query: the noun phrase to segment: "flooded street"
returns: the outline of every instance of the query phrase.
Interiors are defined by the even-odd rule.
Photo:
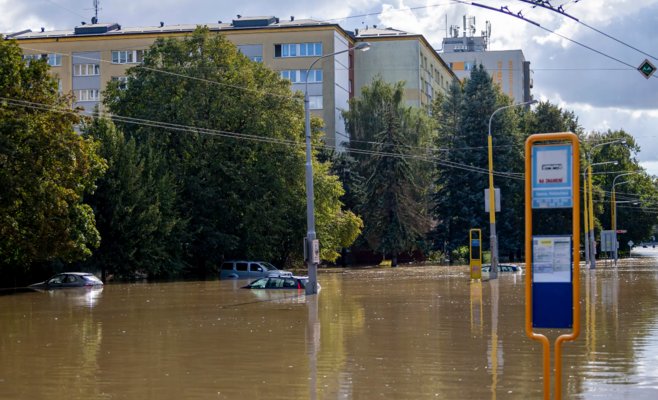
[[[467,267],[403,267],[395,269],[349,270],[320,274],[321,293],[307,298],[302,291],[254,291],[239,289],[246,282],[222,281],[108,285],[101,290],[65,290],[0,296],[0,399],[472,399],[536,399],[542,397],[542,357],[540,345],[527,338],[524,331],[524,274],[501,273],[497,282],[470,282]],[[595,271],[583,269],[581,276],[581,336],[575,341],[563,345],[563,399],[658,399],[658,258],[634,258],[615,269],[601,261]]]

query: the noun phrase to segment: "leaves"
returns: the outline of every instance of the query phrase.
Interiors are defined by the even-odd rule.
[[[65,111],[71,107],[70,98],[59,96],[56,82],[48,73],[48,65],[43,61],[23,62],[20,50],[14,41],[0,41],[0,96],[4,99],[0,106],[0,239],[0,264],[27,267],[34,263],[55,260],[73,261],[88,257],[99,242],[99,235],[94,223],[94,216],[89,206],[83,203],[83,196],[94,190],[96,179],[104,172],[105,164],[97,153],[97,143],[76,133],[72,127],[80,121],[75,113]]]

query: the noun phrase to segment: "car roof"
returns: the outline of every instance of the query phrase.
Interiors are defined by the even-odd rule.
[[[93,275],[92,273],[86,272],[62,272],[55,275],[64,275],[66,274],[71,275],[86,276]]]

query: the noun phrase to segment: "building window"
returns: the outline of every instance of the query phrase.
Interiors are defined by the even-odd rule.
[[[314,110],[322,109],[323,107],[323,96],[321,95],[312,95],[314,96],[309,96],[309,109]]]
[[[306,70],[283,70],[280,74],[282,78],[290,80],[293,83],[305,83],[306,81],[305,77],[306,73]],[[310,71],[308,79],[308,83],[321,83],[323,80],[323,71],[320,69],[315,69]]]
[[[48,54],[48,64],[52,67],[57,67],[62,65],[62,55],[58,53],[52,53]]]
[[[79,90],[75,90],[74,94],[75,94],[76,99],[78,102],[91,101],[99,101],[100,99],[100,90],[98,89],[81,89]]]
[[[128,77],[126,76],[114,76],[110,79],[114,82],[118,82],[118,89],[121,90],[125,90],[127,89],[128,81]]]
[[[123,51],[112,51],[112,64],[132,64],[141,63],[143,60],[144,50],[127,50]]]
[[[52,67],[61,66],[62,60],[62,54],[56,53],[50,53],[48,54],[33,54],[23,55],[23,59],[28,65],[33,60],[39,60],[43,59]]]
[[[61,94],[62,94],[63,90],[63,86],[62,81],[61,79],[57,79],[58,93]]]
[[[313,43],[295,43],[279,44],[275,44],[275,57],[279,58],[294,57],[322,56],[323,51],[321,42],[315,42]]]
[[[96,64],[75,64],[73,72],[74,76],[85,76],[100,75],[100,65]]]

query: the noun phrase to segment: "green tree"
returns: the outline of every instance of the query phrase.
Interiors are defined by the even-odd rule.
[[[173,176],[179,190],[175,204],[181,218],[188,221],[184,236],[186,256],[185,260],[195,272],[203,274],[216,268],[223,258],[262,258],[281,263],[289,263],[301,259],[301,239],[305,231],[305,208],[303,120],[302,98],[291,93],[290,83],[262,64],[252,62],[221,35],[212,34],[205,28],[200,28],[183,40],[159,38],[149,50],[143,65],[129,70],[127,90],[121,90],[118,84],[110,85],[105,97],[107,106],[115,114],[165,123],[170,125],[120,124],[127,137],[163,156],[169,173]],[[326,205],[327,213],[319,213],[317,221],[319,238],[323,244],[344,242],[345,237],[333,237],[345,231],[325,228],[339,221],[346,224],[357,223],[352,218],[342,219],[338,197],[316,198],[316,204]],[[316,181],[336,185],[315,173]],[[315,162],[317,172],[327,173]],[[339,192],[319,190],[320,195]],[[322,254],[330,258],[331,251]]]
[[[71,99],[58,94],[56,79],[50,77],[46,61],[23,62],[21,51],[14,40],[2,40],[0,44],[0,266],[26,268],[34,263],[55,260],[72,261],[86,258],[100,242],[91,207],[83,202],[83,196],[94,190],[94,182],[103,172],[105,164],[97,153],[97,144],[92,140],[78,135],[73,128],[80,118],[71,110]]]
[[[611,210],[612,205],[611,198],[614,177],[622,173],[635,172],[635,174],[628,175],[617,179],[615,190],[617,203],[617,229],[626,229],[627,233],[619,235],[620,245],[620,251],[625,248],[624,244],[630,239],[637,243],[649,239],[653,232],[653,227],[658,221],[658,217],[653,210],[658,201],[658,193],[654,179],[647,175],[641,167],[636,157],[640,149],[633,136],[623,130],[609,130],[605,132],[591,132],[584,149],[590,151],[593,144],[624,140],[624,144],[618,143],[597,147],[592,153],[592,162],[596,163],[608,161],[616,161],[617,165],[610,165],[599,167],[594,171],[599,173],[593,175],[594,205],[596,232],[605,229],[612,229]]]
[[[467,244],[469,228],[482,228],[484,237],[488,237],[489,223],[483,204],[484,189],[488,187],[488,164],[487,137],[490,117],[497,108],[511,104],[511,99],[501,93],[493,84],[491,78],[483,67],[473,70],[462,88],[456,84],[452,85],[447,95],[437,100],[433,107],[438,130],[437,143],[442,155],[437,162],[437,176],[434,186],[432,213],[437,223],[431,235],[438,248],[446,248],[449,252]],[[523,137],[518,128],[519,120],[517,116],[520,111],[513,108],[498,112],[492,121],[493,155],[496,187],[501,189],[501,212],[496,216],[500,255],[508,254],[512,256],[520,251],[523,246],[519,236],[523,231],[517,216],[520,198],[523,192],[522,167],[522,147]]]
[[[130,278],[137,272],[153,277],[173,276],[183,269],[182,251],[185,222],[178,215],[175,205],[178,190],[172,175],[166,171],[162,157],[147,147],[142,155],[134,139],[126,140],[109,119],[97,118],[85,129],[85,134],[94,138],[101,143],[100,153],[107,160],[108,170],[98,182],[98,188],[87,200],[95,211],[97,226],[102,238],[100,246],[85,263],[88,267],[102,271],[103,280],[108,273],[117,277]]]
[[[427,155],[424,151],[431,139],[432,125],[424,112],[402,105],[404,83],[389,84],[377,77],[369,86],[362,89],[362,97],[350,100],[350,111],[343,112],[350,134],[351,152],[357,160],[361,160],[359,175],[365,177],[365,202],[357,208],[364,221],[364,237],[372,250],[390,256],[395,267],[399,254],[413,250],[429,228],[429,218],[427,214],[427,189],[431,181],[428,173],[422,169],[427,166],[419,158]]]

